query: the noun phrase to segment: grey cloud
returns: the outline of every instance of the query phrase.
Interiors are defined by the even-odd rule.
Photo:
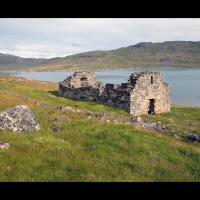
[[[77,47],[82,47],[83,45],[76,43],[71,43],[72,46]]]
[[[136,19],[131,19],[0,19],[0,51],[27,57],[38,57],[42,56],[45,57],[64,56],[87,51],[96,50],[106,50],[118,48],[125,46],[133,45],[139,42],[159,42],[173,40],[183,40],[198,41],[200,36],[200,19]]]

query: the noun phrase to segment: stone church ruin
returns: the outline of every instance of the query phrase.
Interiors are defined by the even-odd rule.
[[[96,78],[94,73],[85,71],[79,71],[81,70],[74,72],[75,73],[71,76],[67,77],[64,81],[59,83],[59,95],[64,97],[76,100],[95,101],[101,96],[104,90],[104,87],[102,82],[97,82]]]
[[[169,85],[162,80],[160,72],[148,72],[132,73],[129,78],[127,83],[117,84],[112,84],[108,83],[104,86],[102,82],[96,80],[95,74],[91,72],[83,71],[78,70],[73,75],[68,77],[63,81],[59,83],[59,95],[68,98],[75,100],[91,101],[114,107],[123,109],[128,112],[132,115],[137,116],[144,114],[155,114],[165,112],[170,112],[170,94]]]

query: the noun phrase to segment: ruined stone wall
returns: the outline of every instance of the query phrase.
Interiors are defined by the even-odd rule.
[[[100,95],[100,91],[99,88],[88,87],[78,88],[71,88],[63,87],[61,84],[59,87],[59,95],[61,96],[75,100],[93,101],[97,101],[97,99]]]
[[[109,106],[123,109],[128,112],[130,111],[130,91],[127,87],[127,84],[120,84],[122,85],[114,84],[107,84],[106,83],[104,92],[103,92],[101,97],[98,99],[100,103],[101,103],[105,104]]]
[[[89,86],[93,87],[97,87],[97,83],[96,78],[94,73],[85,71],[77,70],[79,71],[75,71],[71,76],[67,77],[64,81],[60,82],[60,85],[65,86],[63,87],[74,88],[89,87]]]
[[[150,100],[153,100],[153,113],[170,112],[170,93],[168,84],[167,84],[161,80],[160,73],[156,72],[150,72],[132,73],[127,83],[117,84],[106,84],[105,88],[101,82],[97,82],[94,73],[78,71],[69,77],[59,84],[59,94],[64,97],[76,100],[92,101],[113,107],[119,108],[123,109],[133,115],[138,116],[136,115],[147,114],[151,110],[152,112],[152,105]]]
[[[147,73],[142,73],[138,75],[135,81],[134,89],[132,90],[130,98],[130,114],[136,115],[147,114],[148,114],[149,108],[150,99],[156,100],[155,101],[155,113],[168,112],[170,111],[170,93],[168,84],[167,84],[161,80],[161,78],[160,73],[156,72],[145,72]],[[153,84],[151,83],[152,79],[151,77],[153,77]]]
[[[72,76],[67,77],[64,81],[59,83],[59,95],[61,96],[75,100],[93,101],[97,101],[97,98],[101,95],[104,90],[104,87],[102,83],[101,82],[97,82],[96,79],[95,74],[91,72],[83,71],[80,70],[75,72],[74,73]]]

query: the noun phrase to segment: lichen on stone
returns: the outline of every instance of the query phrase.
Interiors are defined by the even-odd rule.
[[[0,112],[0,130],[7,130],[15,132],[31,132],[40,130],[40,126],[33,114],[32,112],[27,106],[23,105],[18,105],[18,106],[11,108],[8,109],[2,112]]]

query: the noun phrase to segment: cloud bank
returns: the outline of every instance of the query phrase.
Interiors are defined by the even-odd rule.
[[[196,18],[192,19],[164,18],[160,19],[154,18],[141,18],[143,19],[135,18],[122,18],[124,19],[116,18],[85,18],[75,18],[55,19],[51,18],[33,19],[24,18],[18,19],[16,18],[12,19],[0,18],[0,53],[5,53],[12,54],[23,57],[32,57],[36,58],[41,57],[45,58],[60,57],[88,51],[99,50],[109,50],[132,45],[141,42],[159,42],[179,40],[192,41],[200,41],[200,19]]]

